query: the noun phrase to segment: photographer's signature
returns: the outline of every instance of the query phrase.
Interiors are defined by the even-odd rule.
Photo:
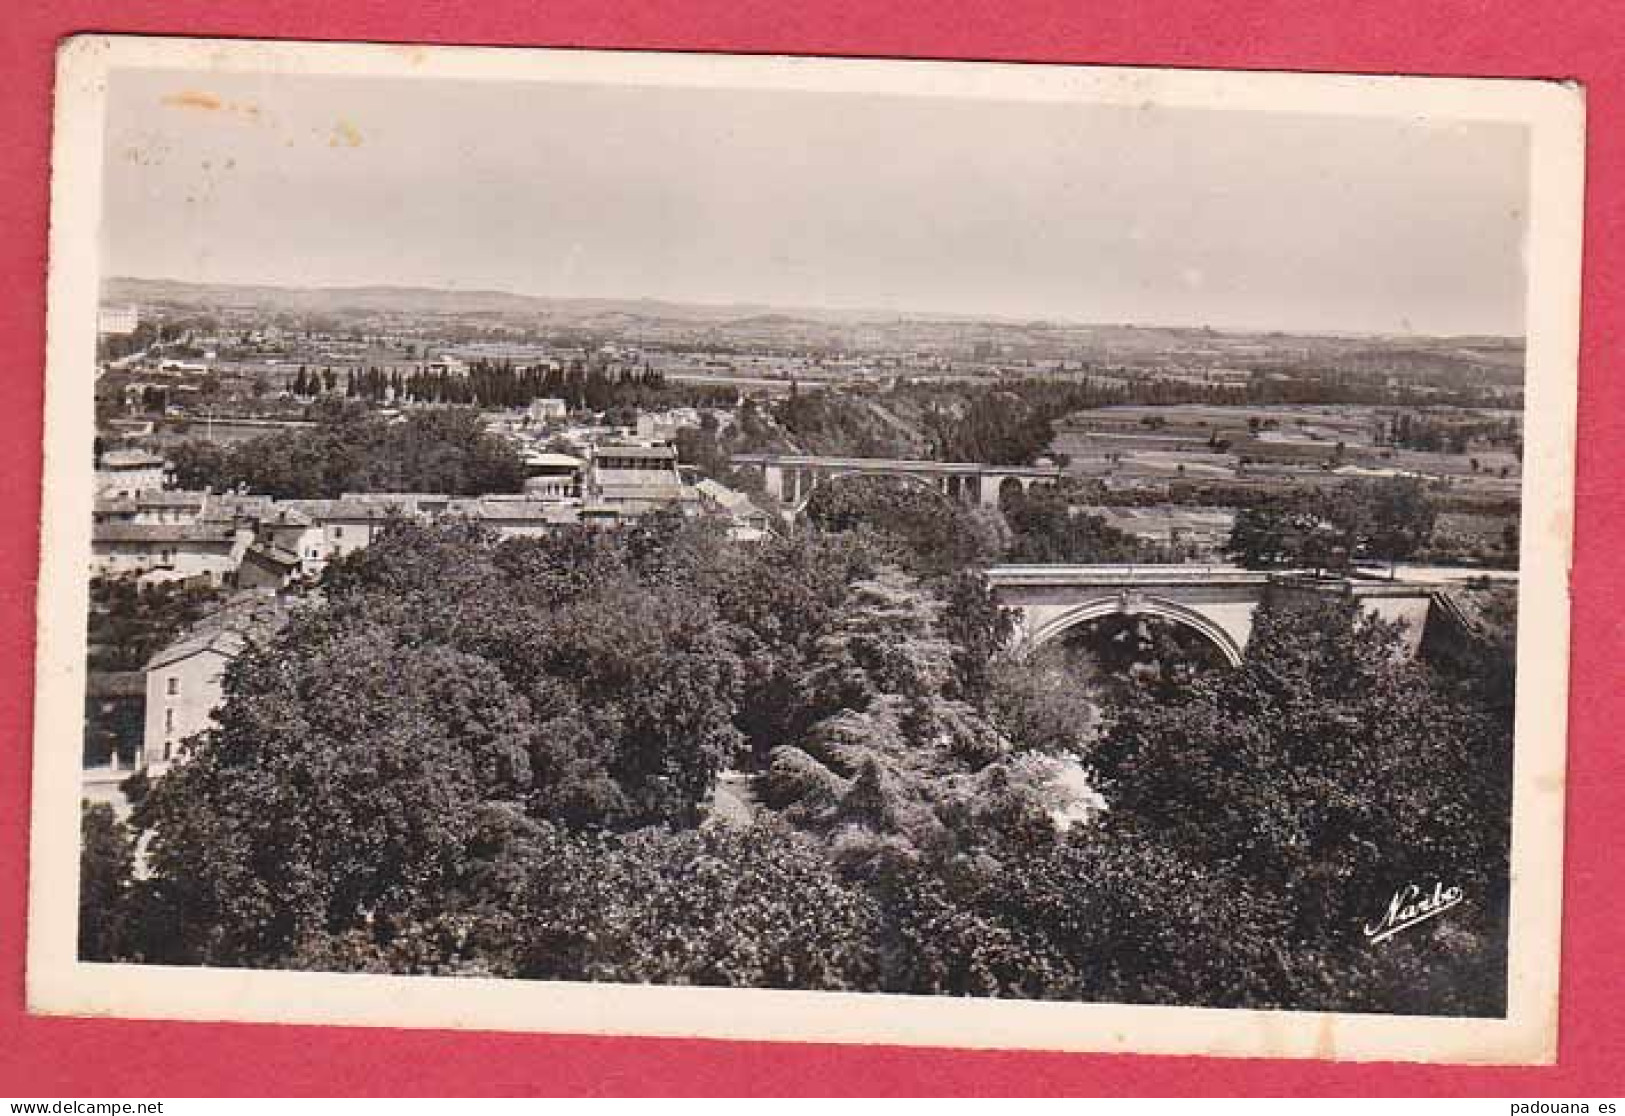
[[[1396,891],[1383,915],[1374,925],[1366,923],[1364,931],[1371,944],[1379,943],[1405,930],[1431,919],[1460,904],[1464,898],[1462,888],[1455,886],[1445,887],[1442,882],[1436,882],[1431,892],[1424,892],[1419,885],[1409,884]]]

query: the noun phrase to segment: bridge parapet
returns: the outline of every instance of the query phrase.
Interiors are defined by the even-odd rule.
[[[997,507],[1004,485],[1017,485],[1024,491],[1035,485],[1055,485],[1063,476],[1060,466],[1003,466],[984,463],[781,454],[734,454],[729,458],[733,465],[760,468],[766,493],[789,506],[791,519],[802,510],[818,484],[844,477],[865,476],[902,478],[939,491],[947,498]]]
[[[1264,586],[1273,576],[1267,572],[1226,565],[1148,565],[1102,564],[1076,565],[1037,564],[1026,565],[1008,564],[991,567],[987,572],[988,581],[996,587],[1164,585],[1235,585]]]

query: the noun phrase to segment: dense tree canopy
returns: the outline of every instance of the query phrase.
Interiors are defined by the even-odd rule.
[[[1426,667],[1397,654],[1398,629],[1361,613],[1355,600],[1313,599],[1261,609],[1240,670],[1203,674],[1172,697],[1122,707],[1094,752],[1097,776],[1113,807],[1111,827],[1153,838],[1171,853],[1268,897],[1278,914],[1282,937],[1321,954],[1324,963],[1366,950],[1360,928],[1382,910],[1394,891],[1408,883],[1458,885],[1475,900],[1471,914],[1453,920],[1448,965],[1458,965],[1457,1005],[1495,1006],[1502,992],[1495,944],[1504,930],[1510,809],[1510,723],[1479,703],[1465,699]]]
[[[1033,563],[1102,563],[1146,560],[1152,556],[1152,548],[1135,538],[1115,529],[1100,516],[1075,511],[1066,495],[1054,489],[1041,487],[1013,493],[1003,501],[1003,511],[1012,535],[1012,542],[1007,554],[1009,561]]]
[[[987,511],[952,499],[922,481],[882,476],[853,476],[828,479],[813,490],[806,507],[806,517],[823,532],[870,532],[893,547],[895,560],[926,576],[938,576],[996,560],[1005,546],[1003,523]]]
[[[519,491],[525,478],[521,460],[510,446],[485,431],[477,412],[464,408],[429,408],[412,411],[399,422],[385,421],[358,404],[344,404],[335,400],[319,409],[315,428],[282,431],[227,447],[197,441],[180,444],[170,452],[175,482],[181,488],[241,489],[280,498],[334,498],[346,492],[429,492],[463,495]]]
[[[1395,655],[1395,633],[1346,602],[1266,605],[1241,668],[1199,671],[1172,688],[1135,676],[1109,687],[1061,646],[1020,658],[1006,647],[1012,627],[973,565],[921,561],[939,536],[889,491],[866,507],[833,500],[804,532],[755,547],[734,546],[704,521],[659,514],[624,527],[499,542],[472,525],[396,523],[371,546],[335,562],[287,625],[250,646],[228,670],[219,722],[136,806],[148,874],[132,877],[128,835],[102,814],[86,814],[85,955],[183,963],[1358,1010],[1495,1013],[1502,1003],[1510,713],[1481,699],[1496,673],[1462,661],[1450,676]],[[1360,934],[1397,886],[1438,879],[1467,891],[1463,912],[1373,950]]]
[[[1227,549],[1247,566],[1261,568],[1284,566],[1338,569],[1358,560],[1400,561],[1416,554],[1430,541],[1438,515],[1437,504],[1420,478],[1396,477],[1361,482],[1355,480],[1328,490],[1285,497],[1239,510]]]

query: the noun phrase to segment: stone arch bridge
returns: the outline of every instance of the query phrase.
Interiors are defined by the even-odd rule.
[[[816,486],[847,476],[877,476],[903,479],[937,491],[949,499],[991,507],[998,506],[1001,495],[1014,487],[1025,491],[1035,485],[1056,485],[1062,474],[1059,466],[1001,466],[982,463],[776,454],[732,454],[732,465],[760,469],[766,492],[789,508],[792,518],[802,513]]]
[[[1239,665],[1260,603],[1286,595],[1353,596],[1370,612],[1386,620],[1405,621],[1403,652],[1414,657],[1443,585],[1434,582],[1369,580],[1358,577],[1321,577],[1247,570],[1231,566],[1165,565],[1005,565],[992,568],[988,576],[999,604],[1018,612],[1017,648],[1034,649],[1089,621],[1116,614],[1153,616],[1192,629],[1211,642],[1231,665]]]

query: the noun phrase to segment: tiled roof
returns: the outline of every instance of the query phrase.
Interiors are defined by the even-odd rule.
[[[228,657],[234,657],[240,653],[245,643],[243,636],[233,629],[217,629],[184,638],[159,651],[147,664],[148,671],[174,663],[204,652],[213,652]]]
[[[262,516],[262,524],[268,526],[287,526],[308,527],[314,525],[314,520],[299,507],[293,506],[295,502],[290,501],[276,505],[270,514]],[[316,503],[313,501],[300,501],[301,504]]]
[[[164,459],[145,450],[128,449],[126,450],[111,450],[102,454],[101,467],[106,468],[162,467],[165,463]]]
[[[138,494],[135,498],[137,505],[144,507],[184,507],[201,506],[209,499],[206,493],[198,491],[170,490],[149,490]]]
[[[395,516],[415,514],[417,510],[416,503],[404,500],[380,501],[347,498],[331,502],[327,509],[316,517],[320,520],[382,520]]]
[[[212,523],[142,524],[119,522],[93,524],[93,542],[110,544],[143,542],[200,543],[231,543],[236,536],[233,529]]]
[[[364,495],[348,495],[340,499],[296,500],[278,502],[277,508],[290,508],[301,514],[311,523],[321,523],[336,520],[382,520],[394,515],[416,513],[418,501],[438,502],[448,499],[444,497],[393,496],[386,498],[375,498]]]
[[[533,501],[485,501],[480,503],[474,514],[483,519],[493,521],[506,520],[510,521],[529,520],[556,522],[564,522],[574,517],[572,510],[563,507],[555,502]]]
[[[244,553],[244,561],[259,561],[285,568],[293,568],[300,565],[301,560],[298,554],[285,548],[271,544],[255,544]]]
[[[234,597],[219,611],[205,618],[189,632],[155,654],[145,666],[149,671],[206,651],[232,657],[240,653],[250,636],[262,636],[272,634],[284,624],[288,617],[288,609],[267,592],[245,592]]]

